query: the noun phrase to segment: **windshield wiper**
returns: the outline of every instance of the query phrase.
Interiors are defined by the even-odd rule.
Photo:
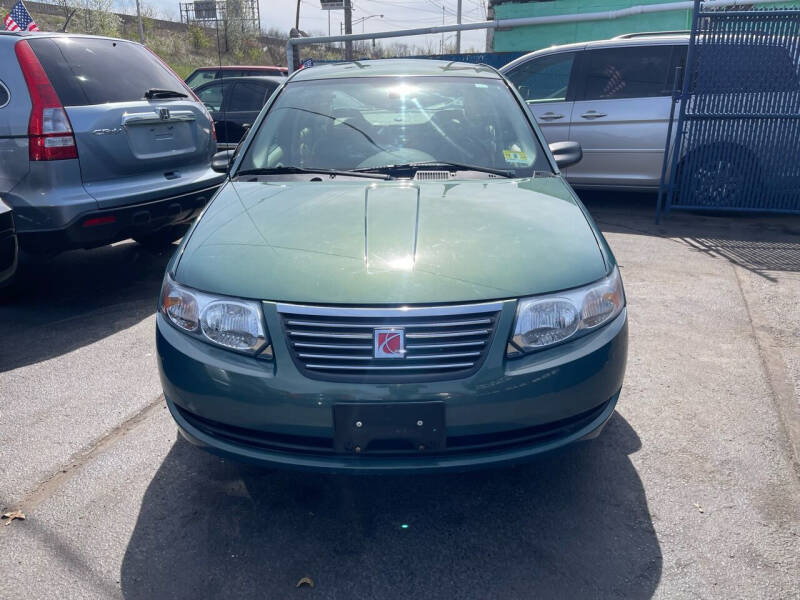
[[[155,88],[151,88],[145,92],[144,96],[147,100],[158,98],[185,98],[189,96],[184,93],[173,90],[161,89]]]
[[[425,161],[419,162],[387,165],[376,167],[358,169],[359,172],[410,171],[416,170],[423,167],[434,167],[439,166],[448,168],[459,171],[472,171],[492,174],[508,178],[517,177],[515,171],[510,169],[498,169],[482,166],[443,161]]]
[[[293,166],[282,166],[282,167],[247,169],[236,172],[235,177],[250,175],[300,174],[323,174],[337,176],[346,176],[386,180],[391,178],[389,174],[375,173],[371,173],[356,171],[315,168],[308,168]]]

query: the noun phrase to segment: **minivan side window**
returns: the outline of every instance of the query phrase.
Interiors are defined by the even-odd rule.
[[[520,94],[526,102],[533,103],[562,101],[566,99],[575,53],[569,52],[546,56],[528,61],[507,73],[507,77],[514,83]]]
[[[576,90],[578,100],[597,100],[670,96],[672,85],[670,71],[673,49],[671,45],[656,45],[648,47],[625,47],[590,50],[585,50],[580,59],[579,79],[583,89]]]
[[[695,69],[697,81],[701,81],[704,92],[726,93],[771,92],[793,92],[799,90],[798,68],[793,59],[789,48],[782,44],[768,43],[746,46],[725,45],[712,42],[697,45],[695,52]]]

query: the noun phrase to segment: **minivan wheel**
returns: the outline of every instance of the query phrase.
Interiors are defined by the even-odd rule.
[[[745,152],[713,152],[703,157],[690,157],[684,160],[678,173],[679,194],[681,190],[684,170],[688,169],[687,178],[688,192],[693,196],[680,203],[699,207],[718,208],[734,208],[742,205],[748,187],[758,187],[757,165]]]
[[[154,250],[162,250],[167,248],[175,242],[181,239],[188,229],[188,224],[181,224],[166,227],[149,234],[134,235],[133,238],[136,242],[149,249]]]

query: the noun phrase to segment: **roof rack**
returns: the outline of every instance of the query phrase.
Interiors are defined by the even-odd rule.
[[[620,34],[612,39],[628,39],[642,37],[673,36],[674,35],[690,35],[690,30],[673,30],[671,31],[663,31],[643,32]]]

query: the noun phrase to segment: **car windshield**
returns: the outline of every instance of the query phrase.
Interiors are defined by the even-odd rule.
[[[517,177],[529,176],[535,171],[552,171],[525,113],[503,81],[483,78],[451,77],[384,77],[319,80],[289,83],[272,106],[242,161],[239,171],[297,168],[337,170],[391,170],[391,166],[406,165],[433,168],[438,164],[459,165],[458,171],[473,165],[478,170],[494,171]]]

